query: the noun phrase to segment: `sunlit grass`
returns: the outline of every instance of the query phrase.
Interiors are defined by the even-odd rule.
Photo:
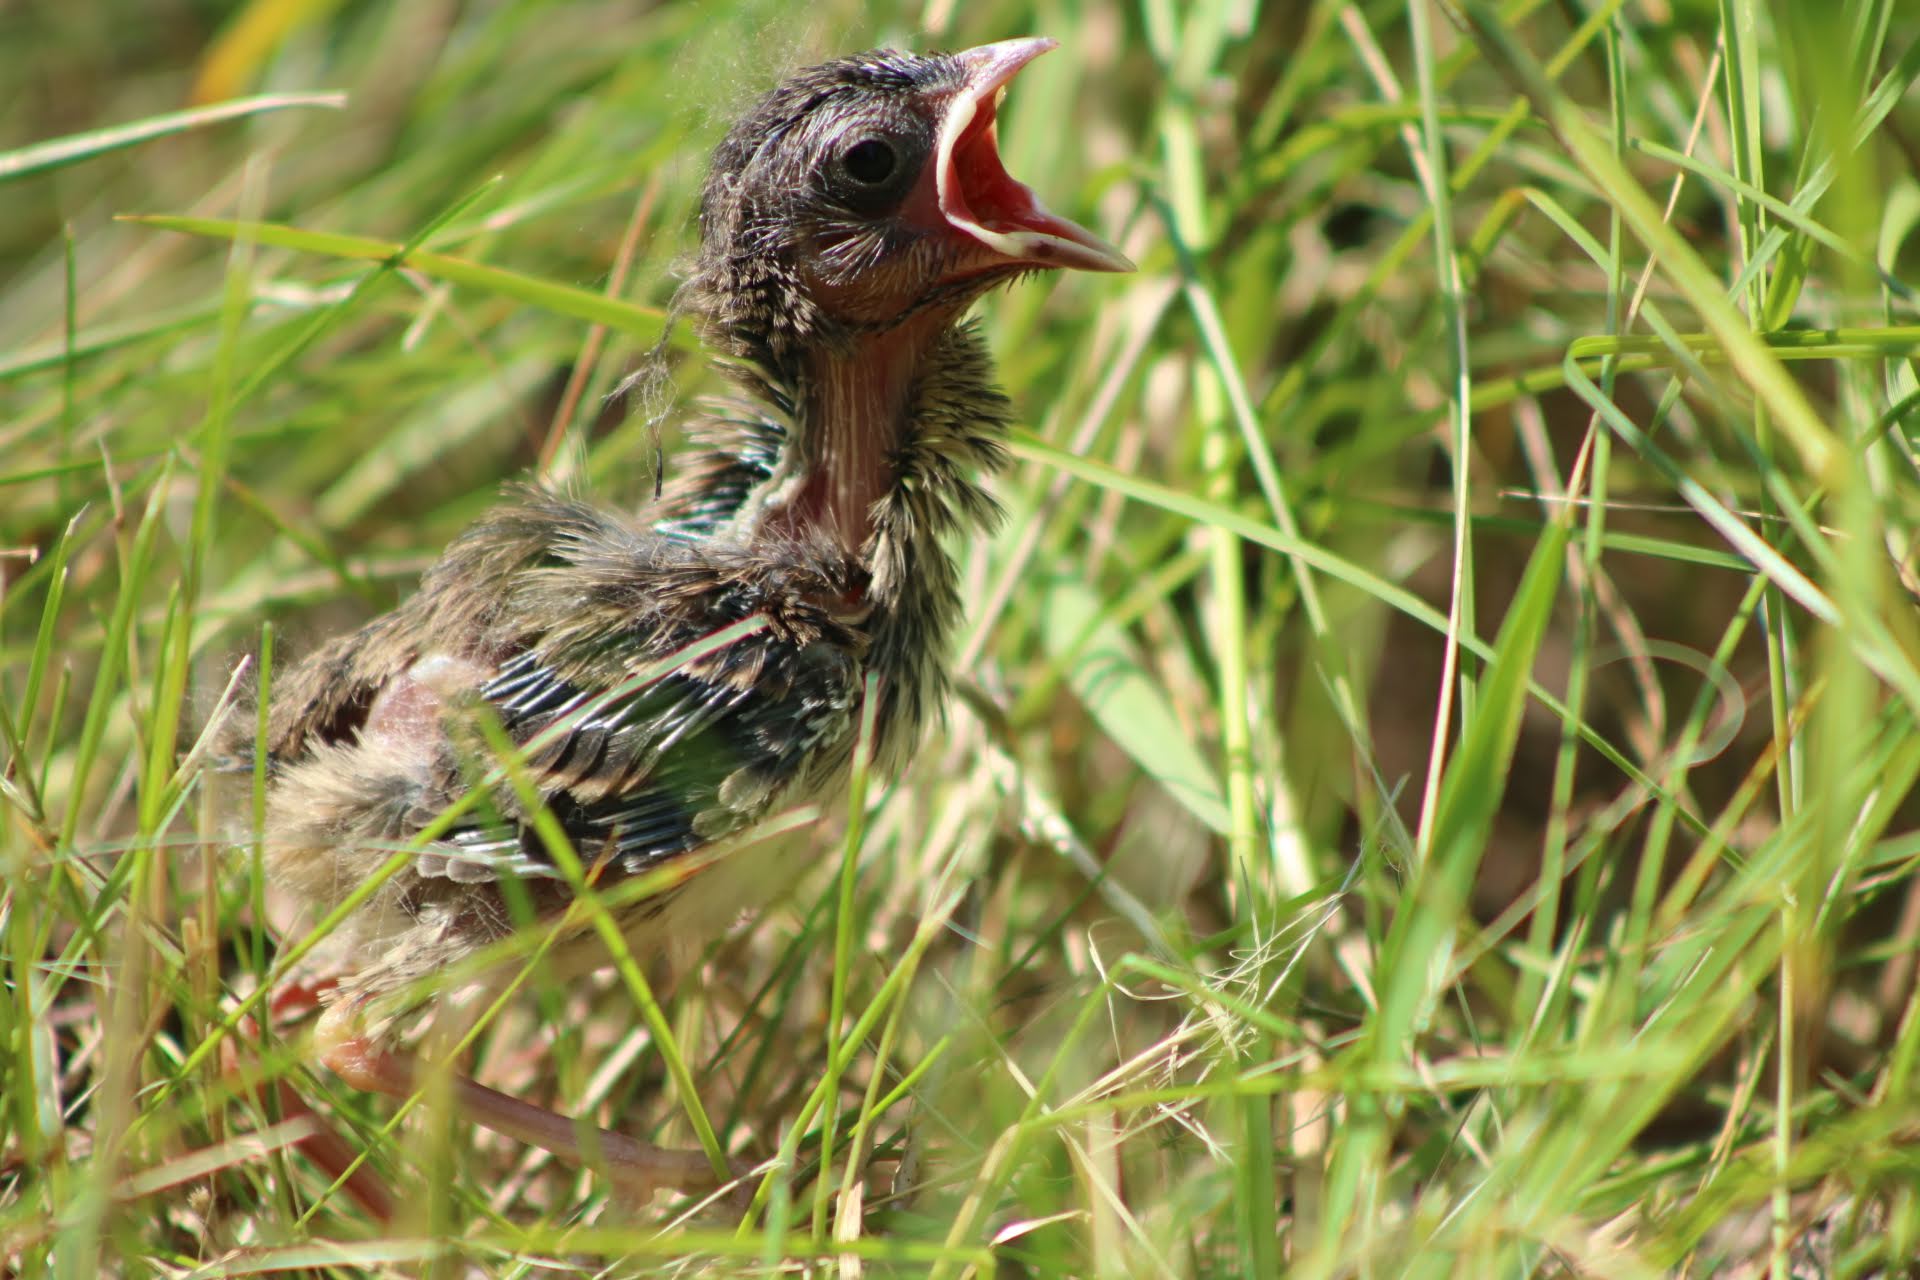
[[[1817,6],[1486,3],[830,6],[803,19],[763,4],[297,5],[262,0],[214,11],[66,5],[0,16],[0,946],[0,1249],[21,1276],[638,1272],[1081,1275],[1755,1275],[1803,1264],[1855,1276],[1920,1255],[1920,944],[1916,580],[1920,17],[1895,0]],[[250,847],[257,800],[206,777],[208,722],[325,637],[390,605],[506,481],[538,470],[633,509],[652,494],[655,426],[673,466],[676,405],[712,388],[687,334],[670,333],[671,387],[608,399],[661,336],[706,154],[730,113],[788,66],[877,43],[957,47],[1036,32],[1062,41],[1013,87],[1001,125],[1010,170],[1126,248],[1139,274],[1022,284],[980,308],[1022,426],[998,536],[963,550],[970,614],[955,644],[963,694],[904,778],[857,777],[797,848],[815,866],[791,901],[678,958],[629,956],[600,982],[556,987],[525,937],[526,982],[477,1031],[469,1064],[483,1080],[669,1146],[723,1148],[755,1171],[741,1202],[632,1204],[535,1152],[343,1088],[266,1009],[274,984],[323,962],[329,927],[288,916]],[[281,1110],[280,1081],[357,1143],[403,1209],[383,1228],[288,1146],[308,1120]]]

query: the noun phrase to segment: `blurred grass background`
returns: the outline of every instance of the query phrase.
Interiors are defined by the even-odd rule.
[[[1757,0],[847,5],[278,0],[60,5],[30,0],[0,8],[0,937],[0,1263],[16,1276],[647,1273],[1574,1276],[1898,1274],[1920,1250],[1916,569],[1920,10],[1896,0]],[[1021,285],[981,308],[1025,429],[998,539],[964,549],[973,614],[957,648],[967,694],[909,776],[875,791],[863,831],[823,822],[801,895],[715,944],[667,1010],[723,1141],[771,1170],[753,1211],[611,1204],[592,1177],[346,1090],[301,1054],[298,1031],[238,1019],[300,942],[202,785],[194,746],[228,685],[390,605],[505,480],[539,469],[636,508],[652,491],[654,405],[605,398],[658,338],[707,152],[734,110],[792,66],[875,44],[952,48],[1039,32],[1063,43],[1014,85],[1001,120],[1009,170],[1131,252],[1138,275]],[[627,988],[538,985],[481,1036],[480,1078],[679,1146],[692,1139]],[[296,1156],[265,1077],[281,1080],[363,1143],[405,1212],[381,1228]],[[680,340],[671,396],[710,386]]]

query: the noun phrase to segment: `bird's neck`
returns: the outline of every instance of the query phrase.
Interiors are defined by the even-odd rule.
[[[1011,406],[997,386],[985,345],[972,325],[929,314],[888,331],[806,351],[780,363],[751,361],[751,388],[780,411],[786,422],[735,423],[740,447],[709,453],[695,474],[709,478],[705,492],[687,492],[676,505],[698,526],[764,546],[775,556],[792,543],[829,544],[864,572],[870,668],[882,677],[881,747],[889,753],[909,750],[921,724],[937,715],[946,698],[949,633],[960,612],[958,570],[946,540],[987,530],[999,511],[975,477],[1002,467]]]
[[[789,390],[793,425],[774,481],[763,497],[756,530],[771,537],[823,536],[850,557],[867,561],[880,510],[896,489],[899,460],[920,432],[918,390],[928,366],[938,364],[941,341],[951,327],[951,317],[928,313],[881,332],[852,335],[837,343],[820,343],[795,352],[782,364],[781,379]]]
[[[750,540],[829,542],[868,572],[870,598],[880,608],[910,601],[915,583],[901,571],[908,562],[923,572],[937,564],[952,572],[941,536],[977,530],[994,508],[973,477],[1001,465],[1010,406],[994,384],[990,360],[974,328],[931,310],[884,331],[794,353],[768,380],[791,422],[770,475],[745,501],[734,528]]]

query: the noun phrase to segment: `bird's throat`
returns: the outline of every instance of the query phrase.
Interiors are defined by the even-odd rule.
[[[761,530],[785,536],[826,534],[851,557],[864,558],[872,533],[877,507],[895,491],[900,453],[914,433],[915,395],[924,362],[950,324],[950,317],[927,313],[881,332],[859,335],[843,349],[810,352],[797,380],[793,435],[760,520]]]

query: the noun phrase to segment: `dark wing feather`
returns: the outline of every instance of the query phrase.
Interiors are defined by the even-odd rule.
[[[620,874],[632,874],[752,823],[791,783],[836,769],[847,754],[864,635],[834,613],[849,596],[848,569],[837,557],[799,547],[772,558],[707,539],[691,541],[656,533],[597,510],[539,493],[491,519],[468,536],[480,543],[507,534],[531,551],[507,578],[485,631],[485,650],[506,655],[477,697],[524,753],[542,800],[588,865],[604,859]],[[496,817],[448,833],[462,876],[477,877],[488,866],[552,875],[551,856],[508,787],[491,796]],[[675,661],[692,646],[750,617],[761,627],[697,660]]]

